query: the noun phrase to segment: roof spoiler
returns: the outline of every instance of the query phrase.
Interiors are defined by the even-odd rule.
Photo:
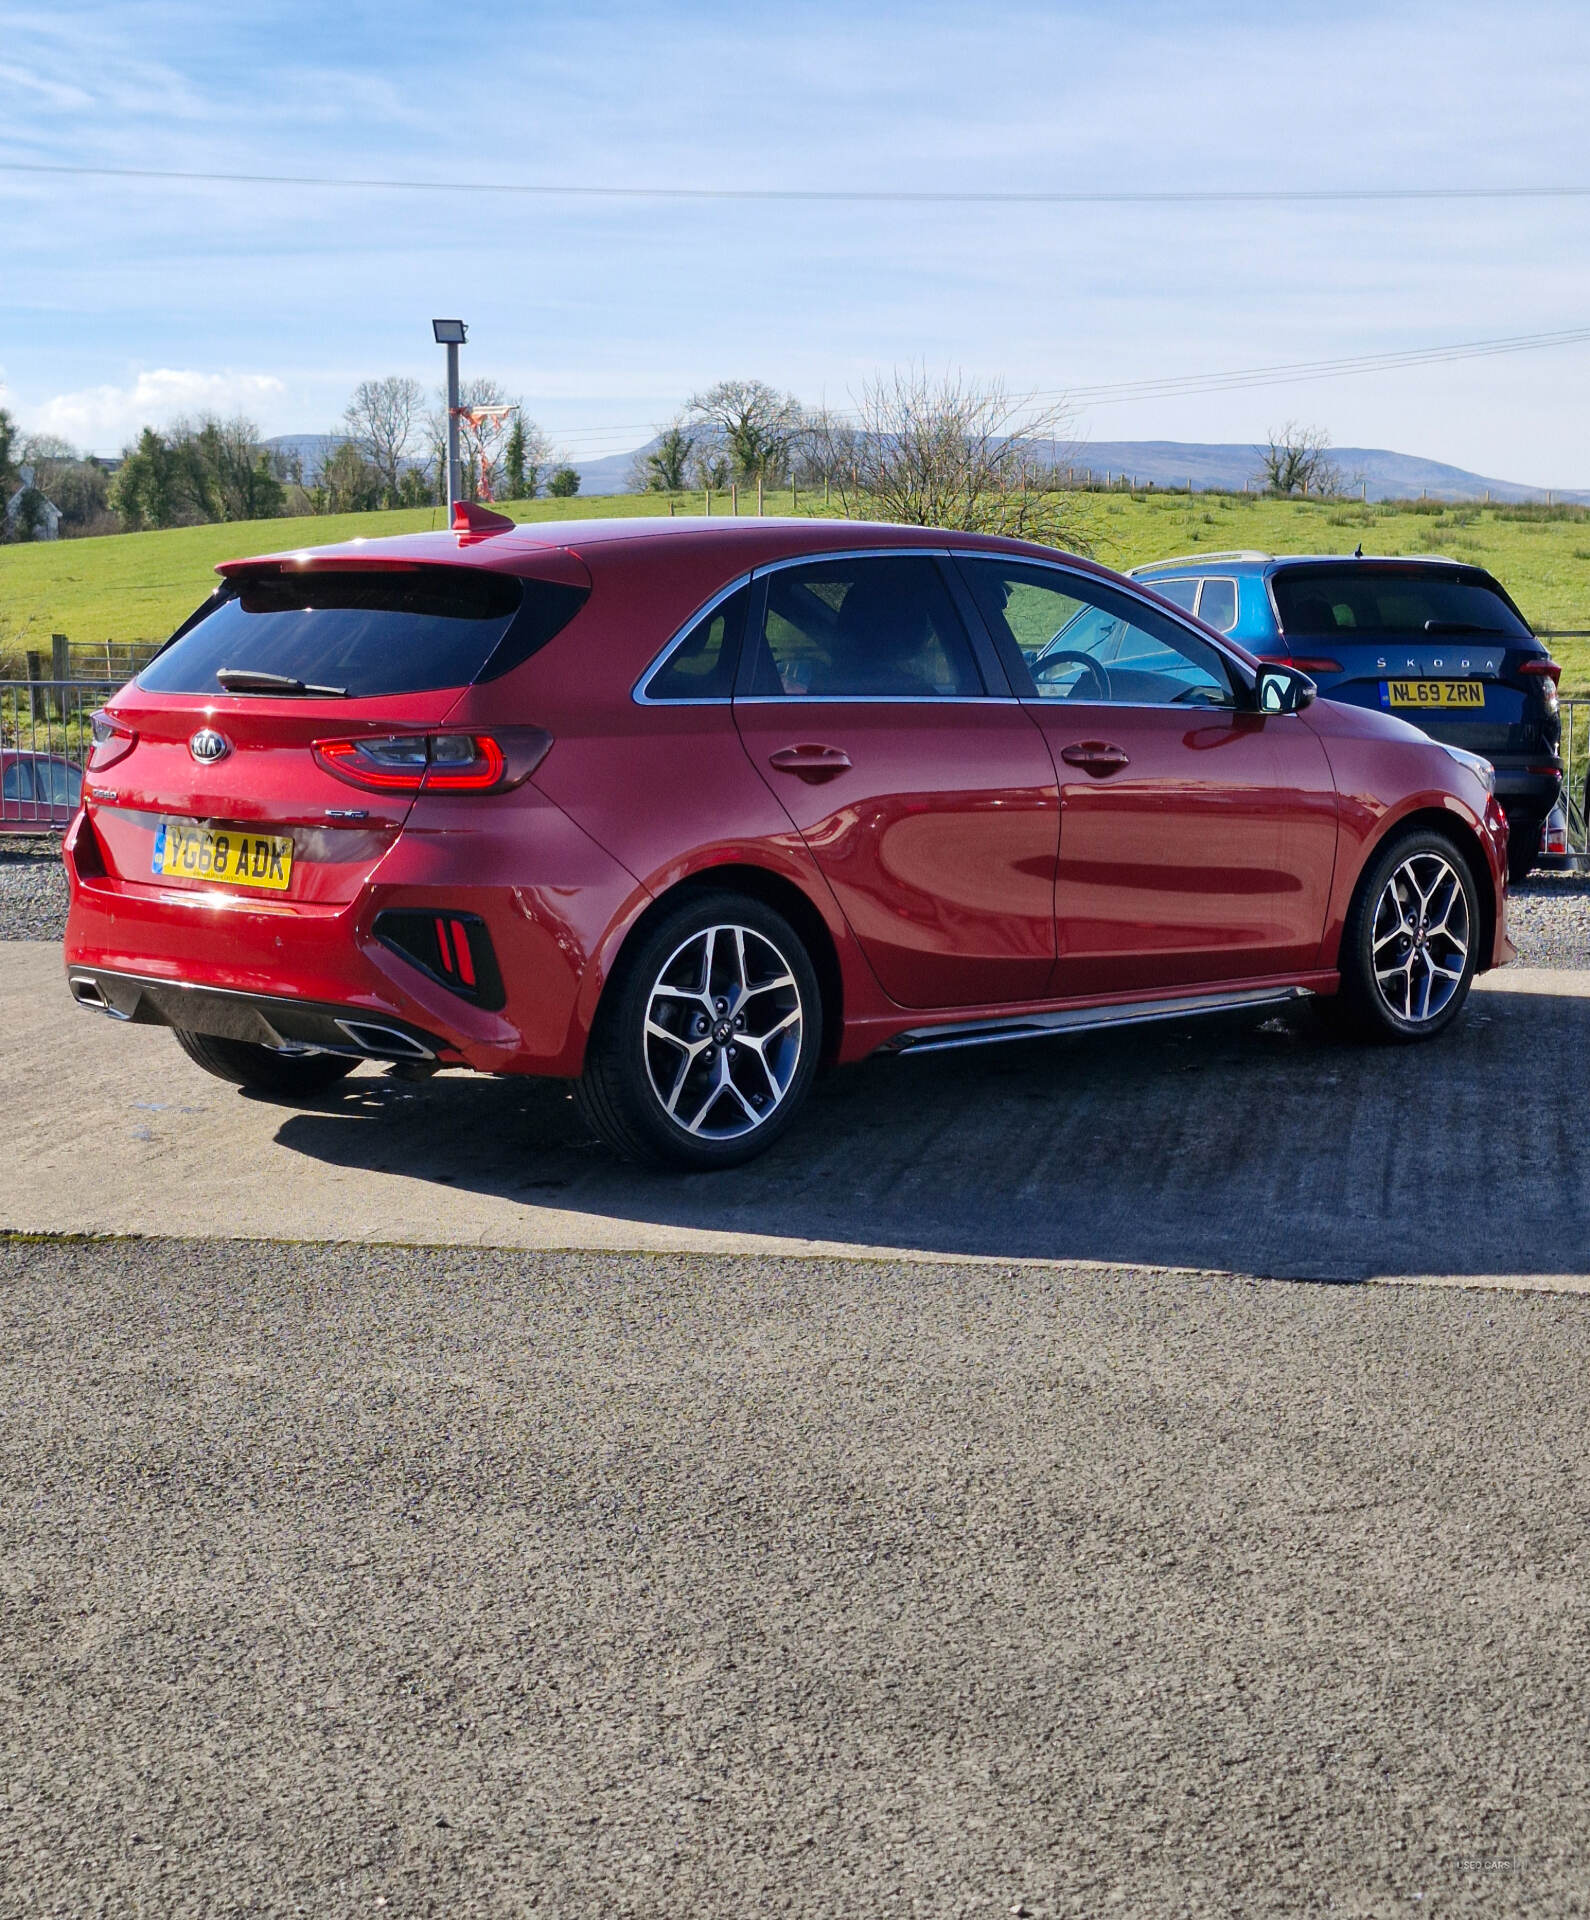
[[[456,533],[479,538],[513,530],[517,523],[510,518],[468,501],[459,500],[454,502],[451,529]]]

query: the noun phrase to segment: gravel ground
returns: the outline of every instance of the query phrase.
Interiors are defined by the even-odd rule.
[[[1590,968],[1590,874],[1536,875],[1511,895],[1509,915],[1521,963],[1532,966]],[[57,850],[52,843],[48,849],[8,850],[0,843],[0,939],[60,939],[65,931],[66,885]]]
[[[1590,1301],[1551,1296],[1202,1281],[1152,1273],[195,1243],[0,1243],[0,1913],[637,1915],[1558,1914],[1590,1912],[1590,1757],[1587,1724]]]
[[[53,839],[38,847],[15,841],[0,841],[0,940],[60,940],[64,935],[67,906],[67,886],[58,846]]]

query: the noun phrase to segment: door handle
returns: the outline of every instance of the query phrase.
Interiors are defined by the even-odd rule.
[[[1129,765],[1129,755],[1120,747],[1112,743],[1097,741],[1083,741],[1060,749],[1060,758],[1069,765],[1079,767],[1093,775],[1104,776],[1115,772]]]
[[[790,746],[773,752],[768,761],[775,770],[792,773],[809,783],[817,783],[830,779],[852,767],[851,758],[842,748],[808,743]]]

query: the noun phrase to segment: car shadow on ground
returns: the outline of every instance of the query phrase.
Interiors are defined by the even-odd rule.
[[[625,1167],[585,1131],[563,1084],[446,1074],[418,1083],[363,1073],[279,1126],[279,1145],[332,1166],[403,1174],[435,1185],[440,1227],[449,1188],[628,1221],[936,1253],[1214,1268],[1282,1277],[1354,1280],[1384,1274],[1575,1274],[1590,1271],[1590,1149],[1580,1126],[1590,1049],[1590,998],[1499,992],[1476,995],[1460,1024],[1434,1045],[1365,1049],[1334,1043],[1308,1009],[1267,1021],[1190,1023],[914,1058],[883,1058],[827,1076],[794,1131],[762,1159],[728,1174],[684,1176]]]

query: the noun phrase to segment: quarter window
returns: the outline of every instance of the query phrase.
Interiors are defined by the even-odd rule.
[[[700,617],[645,685],[645,697],[651,701],[707,701],[731,697],[750,592],[744,585]]]
[[[1198,617],[1218,632],[1230,632],[1237,623],[1237,582],[1231,577],[1211,577],[1203,580],[1197,606]]]
[[[896,557],[842,558],[779,569],[767,576],[766,608],[755,654],[750,690],[753,697],[793,697],[922,699],[979,696],[985,691],[965,630],[936,561],[927,556],[903,555]]]
[[[1233,682],[1222,655],[1168,617],[1100,582],[1052,569],[973,559],[964,568],[989,626],[1019,650],[1039,699],[1127,705],[1227,706],[1233,703]]]

